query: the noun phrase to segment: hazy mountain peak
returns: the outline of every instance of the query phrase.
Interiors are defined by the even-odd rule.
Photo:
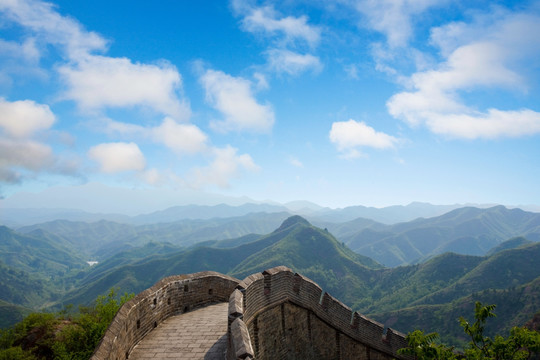
[[[297,214],[286,219],[276,231],[279,231],[290,227],[297,224],[303,224],[301,225],[311,226],[311,225],[307,220]]]

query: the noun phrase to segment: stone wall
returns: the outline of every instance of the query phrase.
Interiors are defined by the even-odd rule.
[[[189,311],[195,308],[211,303],[228,301],[230,295],[238,284],[240,280],[218,273],[209,271],[186,275],[171,276],[163,279],[150,288],[142,292],[122,306],[107,330],[102,340],[92,356],[91,360],[118,360],[127,359],[131,350],[139,341],[168,317]]]
[[[229,324],[236,324],[230,327],[229,359],[247,358],[266,359],[360,359],[372,360],[395,359],[406,359],[407,357],[397,355],[397,350],[407,345],[404,335],[390,328],[385,330],[382,325],[355,312],[321,289],[317,284],[285,267],[277,267],[250,276],[238,285],[236,291],[231,295],[229,305]]]
[[[229,360],[236,359],[349,359],[370,360],[409,359],[397,354],[397,350],[407,345],[404,335],[390,328],[385,330],[383,325],[355,312],[324,291],[313,281],[282,266],[251,275],[242,281],[214,272],[203,272],[194,274],[174,276],[163,279],[122,306],[93,355],[91,360],[118,360],[127,359],[131,350],[140,340],[167,318],[211,303],[229,301],[228,316],[228,345],[227,356]]]

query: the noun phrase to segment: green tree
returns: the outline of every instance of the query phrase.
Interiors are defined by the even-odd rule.
[[[447,345],[435,343],[439,336],[437,333],[432,333],[426,334],[418,329],[407,335],[406,339],[408,342],[409,347],[398,350],[398,354],[407,355],[413,355],[417,359],[426,359],[449,360],[458,359],[453,347],[447,347]]]
[[[425,335],[422,331],[417,330],[407,335],[408,347],[398,350],[400,354],[414,355],[418,360],[447,360],[456,359],[479,360],[525,360],[540,355],[540,333],[524,328],[514,327],[507,338],[498,335],[493,339],[484,335],[485,325],[488,318],[497,316],[493,311],[497,305],[489,305],[483,306],[480,302],[476,302],[474,315],[475,321],[471,324],[461,316],[459,321],[465,332],[469,337],[470,341],[463,354],[456,353],[453,347],[435,343],[438,336],[437,332]]]
[[[26,360],[41,359],[70,360],[84,360],[89,359],[120,307],[134,296],[133,294],[125,294],[119,298],[115,289],[111,289],[108,294],[97,298],[92,307],[79,307],[79,313],[72,315],[72,306],[68,306],[58,314],[42,313],[34,313],[29,315],[19,323],[9,330],[0,330],[0,360]]]

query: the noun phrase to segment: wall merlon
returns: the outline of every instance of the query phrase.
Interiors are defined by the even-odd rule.
[[[228,313],[229,317],[233,317],[236,318],[242,316],[244,311],[243,304],[243,295],[241,291],[240,290],[236,290],[231,294],[229,302]]]
[[[122,306],[93,355],[91,360],[123,360],[140,340],[168,317],[214,302],[228,302],[228,359],[264,359],[281,358],[291,351],[292,357],[309,359],[335,357],[352,360],[361,351],[359,358],[374,359],[407,359],[397,355],[397,350],[407,345],[404,334],[389,328],[383,337],[384,326],[352,310],[330,294],[323,291],[321,287],[310,279],[282,265],[248,276],[242,281],[214,272],[204,272],[166,277],[139,294]]]
[[[293,271],[289,268],[285,266],[278,266],[266,270],[262,272],[263,275],[267,274],[272,275],[278,274],[284,272],[288,272],[293,273]]]
[[[234,354],[234,359],[254,359],[254,352],[252,346],[250,336],[247,327],[243,321],[238,317],[231,325],[231,331],[232,337],[231,341],[232,345],[231,351],[231,355]]]
[[[253,274],[247,277],[242,281],[245,285],[246,288],[250,286],[253,282],[260,280],[261,280],[265,277],[261,274],[263,273],[255,273],[257,274]]]

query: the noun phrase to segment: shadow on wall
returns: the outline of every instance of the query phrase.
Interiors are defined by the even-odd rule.
[[[242,281],[214,272],[204,272],[165,278],[126,303],[119,311],[93,355],[92,360],[116,360],[127,359],[132,349],[141,339],[166,318],[215,302],[229,302],[227,359],[279,359],[284,358],[307,359],[411,359],[397,354],[397,350],[408,345],[404,335],[390,328],[385,330],[382,324],[373,321],[354,311],[324,291],[313,281],[282,266],[251,275]]]

